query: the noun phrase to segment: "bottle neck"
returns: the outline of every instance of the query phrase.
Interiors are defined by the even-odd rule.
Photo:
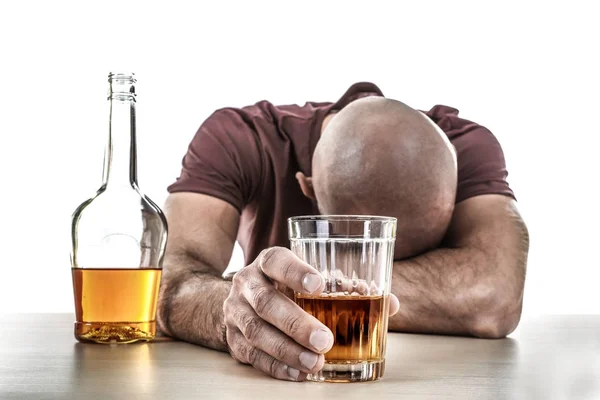
[[[135,79],[131,76],[124,76],[110,74],[110,83],[109,98],[109,134],[105,154],[103,178],[103,186],[107,189],[137,187],[136,127],[135,101]]]

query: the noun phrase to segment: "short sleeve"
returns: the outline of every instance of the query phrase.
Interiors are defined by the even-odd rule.
[[[458,169],[458,182],[456,204],[471,197],[487,194],[499,194],[516,198],[507,181],[508,174],[503,151],[500,144],[494,135],[487,128],[471,123],[462,128],[461,134],[452,141],[457,151]]]
[[[458,169],[458,181],[456,199],[456,204],[471,197],[487,194],[500,194],[516,198],[507,181],[508,174],[502,147],[490,130],[476,123],[458,117],[459,110],[448,106],[438,105],[426,113],[447,135],[456,150]]]
[[[203,123],[193,138],[183,159],[181,173],[177,181],[168,187],[169,193],[182,192],[194,192],[209,195],[228,202],[241,213],[244,208],[251,200],[257,190],[261,175],[261,156],[256,132],[244,117],[242,110],[228,108],[216,111]]]

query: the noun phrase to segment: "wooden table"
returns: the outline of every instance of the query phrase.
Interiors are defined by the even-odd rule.
[[[600,399],[600,316],[557,316],[534,319],[523,323],[512,339],[490,340],[422,335],[390,334],[385,376],[381,381],[355,384],[301,383],[277,381],[249,367],[238,364],[226,354],[181,342],[165,340],[145,344],[117,345],[80,344],[74,340],[72,330],[73,315],[67,314],[0,315],[0,399],[178,399],[313,399],[317,398],[396,399]]]

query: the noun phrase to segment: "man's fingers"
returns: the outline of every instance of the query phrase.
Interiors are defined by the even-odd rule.
[[[307,374],[303,373],[298,370],[288,366],[255,347],[251,351],[252,356],[251,363],[254,367],[278,379],[296,381],[302,381],[306,379]]]
[[[288,249],[280,247],[273,247],[263,251],[257,259],[259,269],[272,280],[282,283],[294,291],[309,294],[320,294],[323,290],[325,286],[324,280],[320,273],[311,266],[297,257],[295,254]]]
[[[292,301],[269,284],[265,276],[257,277],[257,282],[245,286],[243,290],[243,296],[259,317],[266,321],[301,345],[317,353],[324,354],[333,346],[333,335],[329,329],[317,319],[307,313]]]
[[[232,332],[228,332],[228,337],[231,338],[230,343],[231,352],[237,360],[243,363],[250,364],[257,369],[277,379],[292,381],[301,381],[305,379],[307,374],[288,366],[249,343],[240,331],[238,330]]]
[[[248,304],[241,304],[237,306],[237,312],[232,316],[231,322],[237,326],[248,342],[288,366],[306,373],[315,373],[323,368],[324,362],[324,356],[321,354],[317,354],[300,345],[267,322],[260,318]]]

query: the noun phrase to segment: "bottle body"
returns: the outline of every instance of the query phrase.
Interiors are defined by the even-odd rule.
[[[136,149],[135,140],[135,98],[133,74],[110,74],[109,79],[111,86],[109,97],[110,111],[109,137],[105,155],[103,183],[95,196],[81,204],[73,214],[71,263],[76,316],[75,336],[79,341],[103,343],[126,343],[154,339],[156,332],[156,309],[162,269],[162,263],[167,237],[167,222],[160,208],[141,192],[137,185]]]

